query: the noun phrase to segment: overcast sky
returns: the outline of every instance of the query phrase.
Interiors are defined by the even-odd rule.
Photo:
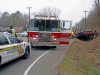
[[[6,11],[10,13],[11,15],[11,13],[15,13],[17,11],[21,11],[19,12],[28,14],[29,12],[29,10],[25,7],[32,7],[31,9],[31,13],[36,12],[37,12],[43,8],[47,6],[56,7],[62,11],[60,15],[60,19],[65,20],[70,20],[72,21],[72,25],[74,26],[76,22],[80,21],[84,16],[85,18],[85,13],[82,11],[88,11],[87,14],[88,16],[88,13],[92,7],[93,1],[94,0],[0,0],[0,12],[4,12]]]

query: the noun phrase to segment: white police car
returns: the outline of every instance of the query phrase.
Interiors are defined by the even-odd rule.
[[[29,58],[30,53],[31,49],[30,43],[26,42],[24,42],[21,40],[19,40],[12,35],[12,34],[5,32],[0,32],[0,65],[1,65],[16,58],[21,57],[21,56],[26,59]]]
[[[27,37],[28,36],[27,31],[23,31],[25,32],[21,33],[21,37],[25,37],[23,36]]]

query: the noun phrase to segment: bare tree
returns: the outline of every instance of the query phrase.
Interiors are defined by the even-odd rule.
[[[32,13],[35,15],[46,15],[55,16],[59,16],[59,15],[61,12],[61,10],[55,7],[46,7],[42,8],[39,12]]]

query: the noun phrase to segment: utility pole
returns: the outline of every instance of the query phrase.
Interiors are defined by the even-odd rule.
[[[86,29],[86,12],[89,12],[87,11],[82,11],[85,12],[85,31]]]
[[[29,9],[29,21],[30,19],[30,8],[33,8],[31,7],[25,7]],[[29,25],[26,26],[29,27]],[[27,24],[28,24],[28,23],[27,22]]]
[[[31,7],[27,7],[29,10],[29,21],[30,19],[30,8],[33,8]]]

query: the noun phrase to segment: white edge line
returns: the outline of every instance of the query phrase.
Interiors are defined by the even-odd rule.
[[[27,75],[29,71],[32,67],[33,66],[34,66],[37,61],[47,53],[50,51],[50,50],[46,52],[36,59],[26,70],[23,75]]]

